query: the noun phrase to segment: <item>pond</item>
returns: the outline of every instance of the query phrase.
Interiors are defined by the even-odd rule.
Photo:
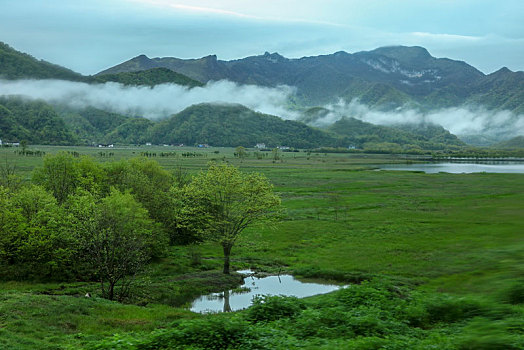
[[[294,296],[299,298],[332,292],[343,287],[343,286],[318,283],[310,283],[302,282],[296,279],[291,275],[268,276],[257,278],[249,269],[236,272],[247,275],[244,279],[244,283],[241,289],[229,290],[219,293],[214,293],[202,296],[193,301],[190,310],[194,312],[202,313],[235,311],[247,308],[251,306],[253,297],[257,295],[277,295]]]
[[[379,170],[394,170],[417,171],[422,171],[426,173],[437,173],[441,172],[452,173],[476,173],[480,172],[493,173],[524,173],[524,162],[510,162],[498,161],[496,162],[486,162],[472,163],[452,162],[432,163],[410,164],[384,164],[379,166]]]

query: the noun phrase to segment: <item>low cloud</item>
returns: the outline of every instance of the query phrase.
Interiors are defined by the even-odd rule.
[[[53,104],[63,104],[73,108],[81,108],[89,106],[118,113],[155,119],[165,118],[194,104],[203,103],[237,103],[259,112],[280,116],[284,119],[299,119],[300,113],[288,109],[289,98],[296,92],[294,88],[287,86],[272,88],[249,85],[241,85],[227,81],[211,82],[202,87],[190,88],[173,84],[161,84],[152,88],[148,87],[126,86],[118,83],[90,84],[57,80],[26,80],[10,81],[2,80],[0,84],[0,96],[17,95],[32,99],[41,99]],[[459,136],[474,135],[484,135],[504,139],[524,134],[524,115],[517,115],[509,111],[490,111],[480,106],[472,106],[449,108],[424,113],[411,109],[398,109],[394,111],[381,111],[370,108],[356,99],[350,102],[343,101],[325,106],[329,112],[322,118],[315,122],[316,126],[328,125],[343,117],[351,117],[375,124],[386,125],[417,123],[431,123],[439,125]]]
[[[297,115],[285,108],[288,97],[294,93],[293,87],[281,86],[274,88],[269,88],[252,85],[240,85],[227,81],[211,82],[202,87],[189,88],[174,84],[161,84],[152,88],[140,86],[125,86],[118,83],[90,84],[57,80],[27,80],[7,81],[0,81],[0,96],[17,95],[32,99],[39,99],[54,104],[62,104],[75,108],[81,108],[89,106],[117,113],[136,116],[143,116],[150,119],[158,119],[167,117],[182,110],[191,105],[201,103],[235,103],[244,105],[256,111],[280,116],[286,119],[294,119]]]
[[[508,110],[500,111],[491,111],[481,106],[468,106],[448,108],[438,110],[425,113],[411,109],[400,109],[386,112],[372,109],[365,105],[360,103],[355,99],[348,103],[341,101],[339,103],[325,106],[329,111],[324,118],[317,121],[317,125],[330,124],[344,116],[351,117],[375,124],[384,125],[428,123],[440,125],[452,133],[460,136],[467,135],[486,135],[507,138],[524,134],[524,115],[517,115]]]

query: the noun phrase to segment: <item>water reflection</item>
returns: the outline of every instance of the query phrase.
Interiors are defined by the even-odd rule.
[[[190,310],[194,312],[204,313],[215,312],[227,312],[240,310],[249,307],[252,303],[253,297],[257,295],[276,295],[295,296],[300,298],[314,295],[327,293],[341,288],[341,286],[335,285],[317,283],[303,282],[297,280],[291,275],[269,276],[260,278],[250,275],[244,278],[244,284],[242,290],[228,290],[221,293],[214,293],[202,296],[196,299],[192,304]],[[247,269],[238,273],[248,274],[253,273]]]

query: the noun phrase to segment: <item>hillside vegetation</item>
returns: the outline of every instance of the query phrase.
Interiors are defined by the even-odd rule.
[[[269,147],[286,146],[298,148],[312,148],[329,145],[336,146],[340,141],[328,133],[318,130],[296,121],[284,120],[278,117],[255,112],[241,105],[199,104],[188,108],[177,114],[155,125],[152,130],[152,140],[156,143],[180,143],[191,145],[202,143],[219,146],[240,146],[251,147],[258,143],[264,143]]]
[[[134,72],[125,72],[109,74],[100,74],[93,77],[94,81],[102,83],[107,82],[115,82],[123,84],[123,85],[148,86],[152,87],[159,84],[171,83],[189,87],[202,86],[203,84],[182,74],[180,74],[166,68],[155,68],[147,70]]]
[[[7,44],[0,42],[0,78],[7,79],[59,79],[75,81],[86,81],[87,78],[78,73],[63,67],[41,60],[40,61],[29,55],[18,51],[12,48]]]
[[[522,112],[523,72],[512,72],[505,68],[487,76],[463,62],[434,58],[422,47],[389,47],[352,54],[341,52],[323,56],[288,59],[276,53],[250,57],[232,61],[219,61],[215,55],[193,60],[167,58],[150,59],[143,55],[93,76],[86,77],[55,65],[41,61],[0,44],[0,76],[9,79],[61,79],[95,83],[114,82],[127,85],[152,87],[159,84],[172,83],[192,88],[197,87],[210,80],[228,79],[240,83],[270,86],[285,84],[296,86],[298,90],[290,104],[304,112],[300,121],[285,121],[275,116],[264,115],[240,106],[221,104],[202,104],[189,107],[173,116],[166,115],[164,120],[152,121],[133,115],[125,116],[91,107],[74,109],[41,101],[29,101],[20,97],[0,99],[2,133],[0,137],[7,142],[26,141],[35,144],[95,144],[99,143],[138,144],[149,142],[160,144],[182,143],[192,145],[204,143],[215,146],[251,146],[257,143],[265,143],[268,147],[287,146],[296,148],[341,147],[354,147],[374,152],[392,152],[423,153],[429,151],[456,151],[466,146],[443,128],[432,125],[379,126],[351,119],[351,115],[322,130],[301,123],[313,125],[328,112],[321,107],[305,109],[299,105],[333,100],[341,97],[348,101],[356,98],[362,103],[377,110],[390,110],[399,106],[426,109],[472,103],[486,102],[486,107]],[[469,135],[467,139],[485,145],[493,143],[492,139],[478,135]]]

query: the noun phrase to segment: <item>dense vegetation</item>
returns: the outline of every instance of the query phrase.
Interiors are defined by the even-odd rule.
[[[203,84],[184,75],[175,72],[166,68],[154,68],[152,69],[135,72],[126,72],[110,74],[99,74],[94,77],[94,81],[102,83],[107,82],[116,82],[125,85],[139,85],[152,87],[159,84],[171,83],[191,87],[202,86]]]
[[[40,101],[30,101],[20,98],[8,98],[0,97],[0,118],[1,132],[0,137],[4,142],[8,141],[11,142],[25,140],[33,144],[71,145],[77,143],[77,139],[68,127],[64,121],[51,106],[44,102]]]
[[[1,195],[2,204],[0,225],[3,235],[0,245],[0,260],[3,267],[0,278],[19,280],[30,279],[63,281],[96,279],[102,281],[102,288],[113,300],[115,284],[140,270],[145,262],[161,255],[168,237],[168,222],[162,221],[161,210],[153,210],[155,205],[169,205],[160,196],[171,187],[171,177],[155,163],[144,161],[136,161],[113,163],[103,167],[89,158],[76,158],[68,153],[61,153],[55,156],[47,156],[42,167],[34,172],[32,185],[22,186],[3,175]],[[104,289],[104,282],[109,284],[108,290]]]
[[[300,148],[310,148],[325,145],[336,145],[340,142],[334,137],[322,131],[310,127],[305,124],[255,112],[241,105],[234,105],[199,104],[190,107],[168,119],[161,121],[152,128],[152,141],[157,144],[161,143],[174,144],[181,143],[189,145],[200,144],[206,144],[222,146],[240,146],[251,147],[258,143],[265,143],[267,147],[286,146]]]
[[[47,62],[37,60],[31,56],[15,50],[5,43],[0,42],[0,78],[7,79],[59,79],[77,81],[85,81],[88,79],[80,74],[63,67]]]
[[[242,173],[232,166],[211,166],[207,172],[200,174],[190,181],[184,177],[177,177],[160,168],[159,164],[145,158],[137,158],[127,161],[113,162],[102,165],[89,158],[63,152],[56,155],[47,155],[41,168],[35,169],[31,186],[20,186],[5,169],[0,174],[1,213],[0,230],[4,232],[0,245],[0,264],[4,267],[0,273],[0,279],[36,279],[57,281],[92,280],[101,280],[103,296],[113,300],[117,295],[120,301],[128,296],[131,278],[151,259],[163,256],[167,243],[193,243],[211,239],[222,242],[225,256],[224,274],[229,274],[229,256],[234,243],[244,229],[274,216],[279,212],[280,200],[272,191],[272,187],[262,175]]]
[[[485,156],[495,157],[506,156],[521,156],[522,152],[518,150],[518,137],[514,148],[512,143],[496,145],[493,149],[469,147],[440,126],[428,124],[412,125],[378,126],[352,118],[344,118],[329,126],[315,128],[296,121],[285,121],[275,116],[261,114],[239,105],[211,104],[194,105],[164,120],[154,121],[139,117],[130,117],[90,107],[79,109],[73,109],[60,106],[53,106],[41,101],[30,101],[20,98],[0,98],[0,124],[2,128],[1,138],[6,142],[26,141],[32,144],[49,144],[62,145],[81,144],[85,145],[112,144],[124,145],[153,143],[158,144],[183,144],[191,146],[199,144],[208,144],[214,146],[240,146],[251,147],[257,143],[265,143],[268,148],[283,146],[298,148],[317,148],[347,150],[348,146],[362,152],[423,154],[439,153],[440,155]],[[321,108],[309,110],[304,121],[313,123],[327,112]]]
[[[382,150],[394,153],[419,153],[425,150],[456,150],[466,145],[455,136],[451,134],[446,130],[439,126],[429,124],[421,125],[403,125],[395,127],[388,127],[380,126],[358,120],[354,118],[344,118],[337,121],[327,128],[332,132],[345,137],[347,143],[361,149],[378,151]]]

